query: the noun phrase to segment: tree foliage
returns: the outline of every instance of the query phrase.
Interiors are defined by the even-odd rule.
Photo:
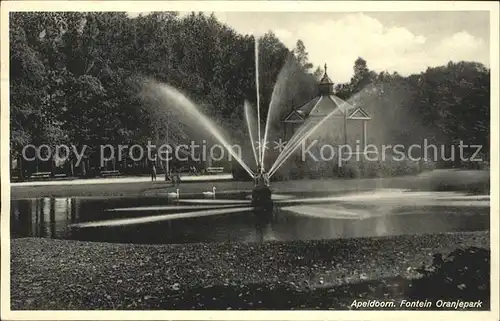
[[[165,142],[167,130],[180,141],[190,129],[181,128],[175,118],[141,99],[141,79],[148,78],[167,83],[185,92],[212,118],[229,131],[236,142],[246,136],[243,108],[245,98],[256,106],[254,37],[240,34],[210,15],[192,13],[181,18],[175,12],[156,12],[132,18],[125,13],[109,12],[74,12],[32,13],[18,12],[10,15],[10,93],[11,151],[15,157],[26,144],[52,144],[65,143],[95,147],[101,144],[143,143],[150,141]],[[384,135],[406,142],[425,133],[440,142],[455,143],[460,139],[489,146],[489,102],[490,70],[476,62],[450,62],[447,66],[433,67],[419,74],[406,77],[384,72],[376,74],[362,57],[355,60],[351,82],[335,85],[340,98],[355,100],[374,115],[372,123],[384,130]],[[271,31],[260,39],[260,90],[261,112],[265,120],[276,81],[285,82],[278,105],[283,114],[317,95],[316,83],[323,73],[321,67],[313,68],[304,43],[300,39],[293,50],[289,50]],[[400,125],[385,126],[389,119]],[[284,77],[283,69],[288,68]]]

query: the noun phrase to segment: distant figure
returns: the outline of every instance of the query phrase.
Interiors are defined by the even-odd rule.
[[[167,179],[171,181],[173,187],[174,185],[175,187],[175,178],[173,174],[173,170],[171,167],[168,172],[168,174],[167,173],[166,174],[166,178],[168,176],[168,178],[165,179]]]
[[[181,169],[179,168],[178,167],[175,174],[176,178],[176,185],[179,186],[181,182],[181,178],[180,173]]]
[[[180,184],[180,169],[174,168],[170,173],[169,175],[172,182],[172,186],[179,186]]]
[[[165,181],[168,181],[171,177],[171,171],[169,170],[165,170]]]
[[[151,170],[151,179],[152,181],[156,181],[156,167],[154,163],[152,163]]]

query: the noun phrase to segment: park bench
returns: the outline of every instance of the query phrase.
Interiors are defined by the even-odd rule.
[[[22,177],[21,172],[19,169],[14,169],[10,171],[10,177],[12,182],[20,181]]]
[[[67,175],[63,173],[59,173],[61,174],[56,174],[55,173],[54,178],[63,178],[67,177]]]
[[[52,173],[50,172],[36,172],[31,175],[30,178],[34,180],[42,179],[46,179],[50,178]]]
[[[100,174],[102,177],[107,177],[118,176],[122,174],[117,170],[107,170],[105,171],[101,171]]]
[[[224,168],[222,167],[208,167],[206,170],[207,173],[210,174],[223,173]]]

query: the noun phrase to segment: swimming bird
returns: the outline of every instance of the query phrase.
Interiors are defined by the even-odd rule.
[[[212,191],[207,191],[203,192],[203,195],[206,197],[211,197],[215,199],[216,186],[215,188],[215,185],[212,189]]]
[[[173,192],[168,193],[167,196],[168,198],[172,198],[177,199],[179,198],[179,189],[177,189],[175,193]]]

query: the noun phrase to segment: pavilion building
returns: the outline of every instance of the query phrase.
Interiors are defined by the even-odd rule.
[[[300,106],[293,109],[282,121],[283,134],[284,140],[288,141],[299,128],[307,122],[318,122],[329,114],[330,116],[305,142],[307,146],[312,139],[317,139],[320,143],[332,145],[332,146],[349,145],[354,154],[358,148],[361,153],[368,142],[366,129],[367,123],[371,118],[361,107],[354,106],[335,95],[334,84],[327,74],[327,67],[325,64],[325,71],[324,75],[318,84],[318,95],[308,102]]]
[[[347,144],[354,147],[358,140],[360,147],[366,146],[367,142],[367,134],[366,129],[367,121],[371,119],[369,115],[360,107],[356,107],[336,96],[334,90],[334,84],[327,74],[327,67],[325,64],[325,72],[323,77],[318,84],[318,95],[308,102],[294,109],[282,120],[283,124],[283,132],[284,138],[288,140],[305,122],[311,118],[317,118],[318,121],[331,114],[330,118],[323,124],[319,130],[322,138],[328,137],[335,139],[334,143],[339,144]]]

